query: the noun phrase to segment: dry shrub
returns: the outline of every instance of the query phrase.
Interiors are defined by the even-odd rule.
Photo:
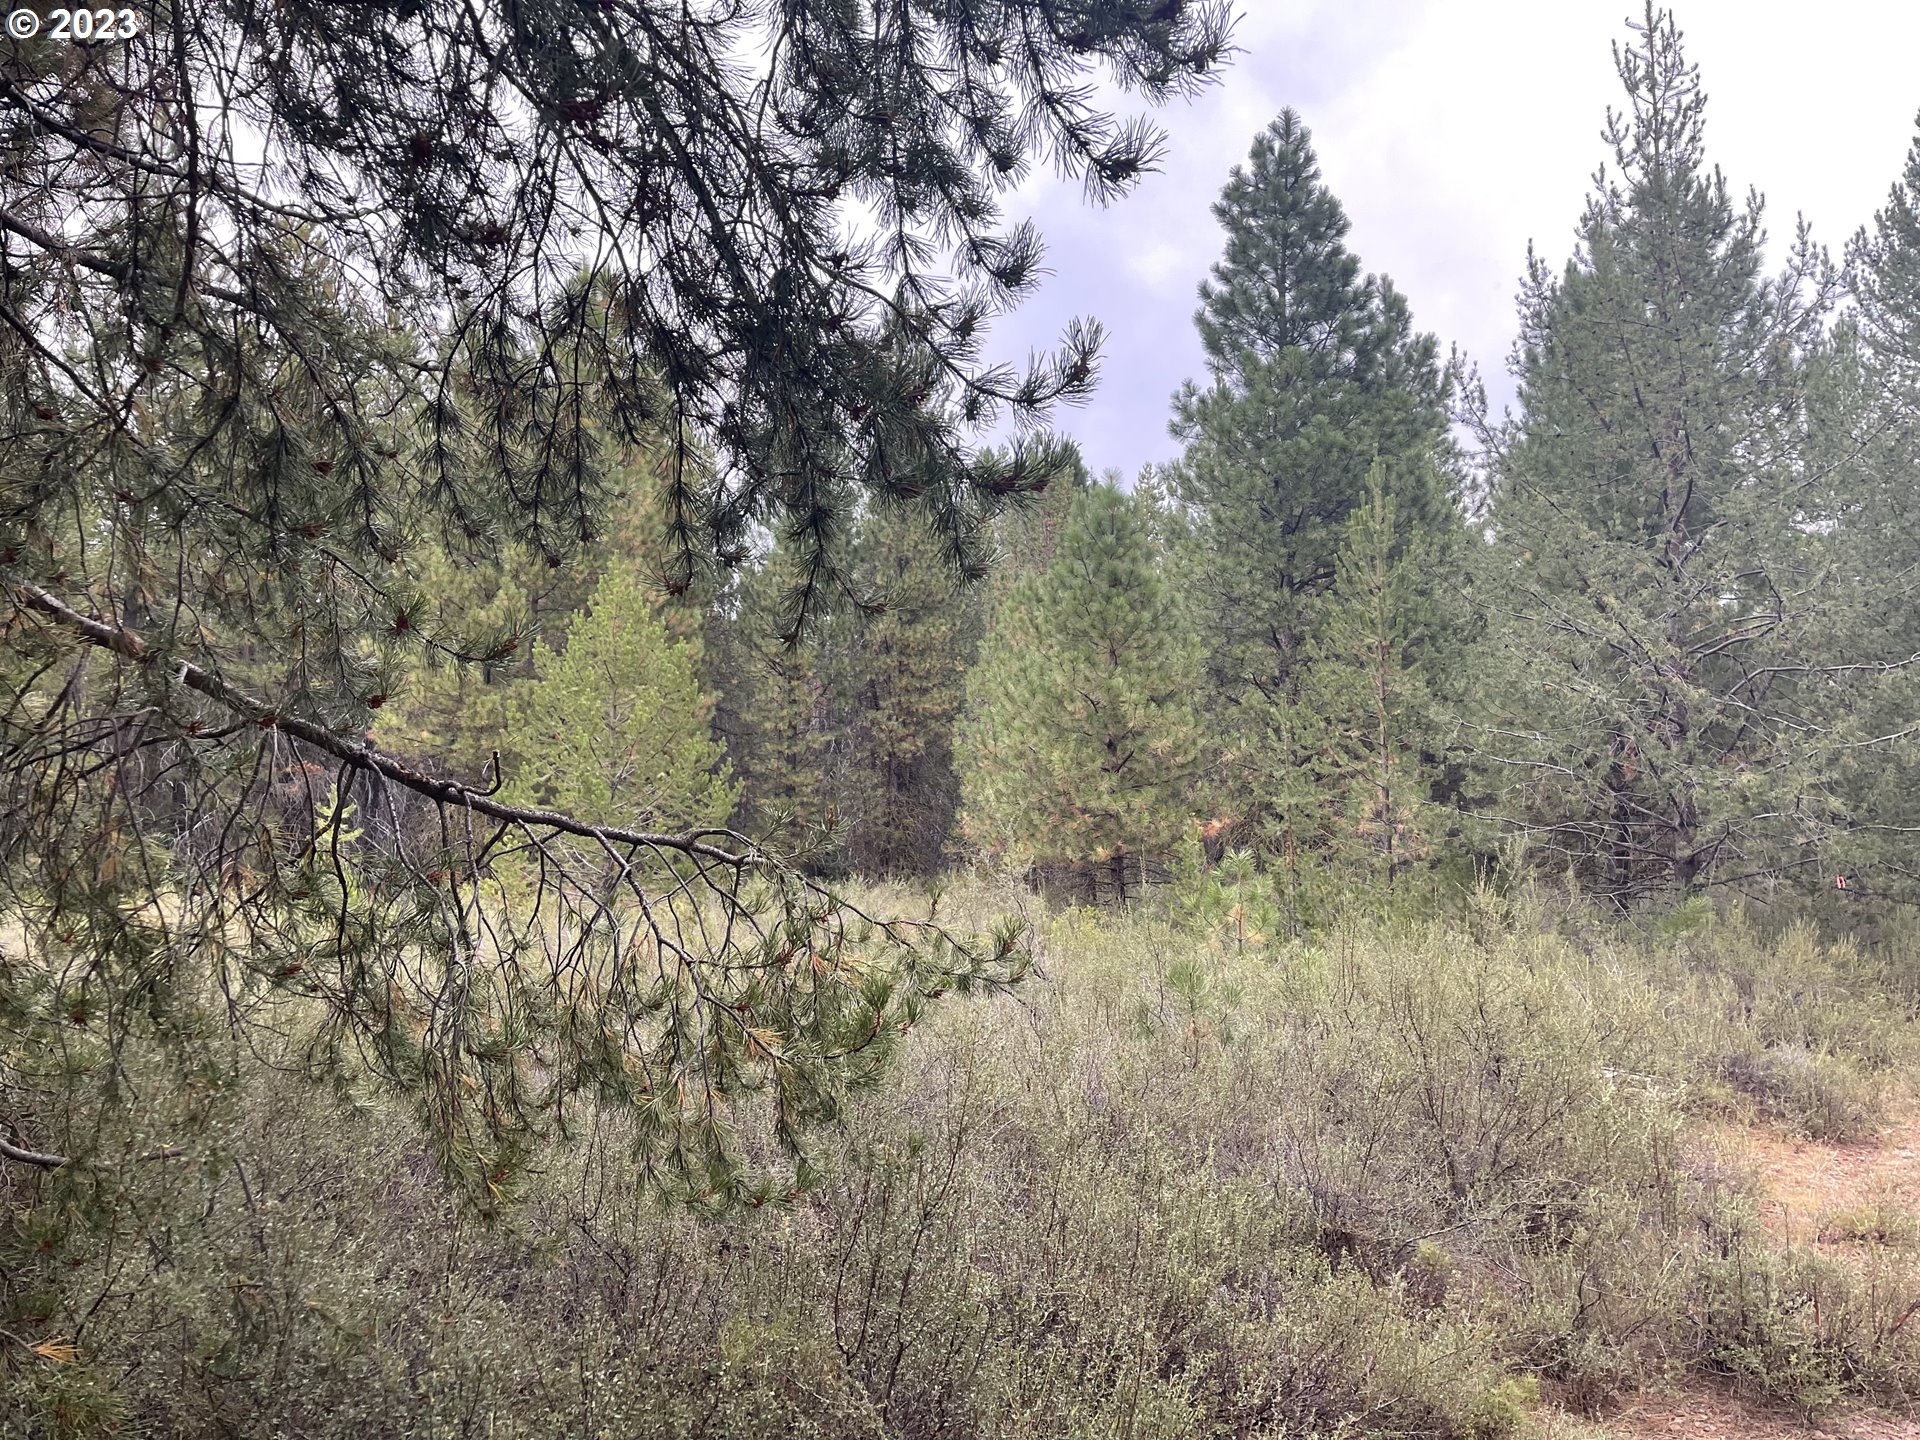
[[[1062,916],[1041,933],[1041,978],[1010,999],[945,1003],[919,1028],[888,1088],[857,1100],[815,1183],[782,1204],[705,1219],[656,1202],[633,1170],[620,1128],[584,1110],[491,1222],[449,1201],[406,1117],[376,1094],[317,1094],[290,1065],[223,1088],[138,1071],[125,1145],[188,1134],[187,1159],[93,1174],[5,1175],[0,1328],[27,1341],[73,1337],[71,1362],[1,1350],[0,1418],[20,1434],[520,1435],[926,1437],[1389,1435],[1454,1440],[1524,1433],[1538,1381],[1565,1403],[1596,1411],[1651,1377],[1704,1367],[1814,1411],[1843,1393],[1920,1394],[1913,1278],[1892,1263],[1861,1273],[1774,1251],[1742,1179],[1682,1144],[1686,1110],[1737,1096],[1793,1125],[1860,1126],[1907,1053],[1904,1011],[1888,1019],[1881,958],[1758,934],[1736,917],[1653,940],[1520,907],[1464,923],[1358,923],[1291,945],[1222,948],[1154,914]],[[989,907],[1004,897],[958,894],[948,905]]]

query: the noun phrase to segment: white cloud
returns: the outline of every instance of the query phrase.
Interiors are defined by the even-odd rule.
[[[1188,258],[1182,248],[1164,240],[1153,240],[1130,252],[1127,261],[1128,271],[1140,284],[1157,293],[1184,289],[1170,283],[1178,278],[1184,279]]]

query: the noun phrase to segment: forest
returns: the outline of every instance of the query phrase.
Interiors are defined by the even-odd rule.
[[[73,45],[9,25],[0,72],[0,1437],[431,1436],[1634,1440],[1654,1434],[1920,1433],[1920,137],[1869,225],[1832,252],[1714,166],[1704,85],[1675,16],[1650,4],[1621,29],[1606,146],[1564,265],[1522,256],[1509,408],[1361,255],[1301,112],[1220,144],[1219,248],[1193,314],[1205,364],[1167,404],[1178,459],[1092,475],[1061,416],[1100,381],[1097,320],[1015,367],[983,343],[1045,273],[1042,236],[1005,212],[1011,186],[1051,164],[1114,204],[1163,158],[1145,109],[1198,95],[1235,57],[1225,0],[945,0],[941,3],[377,0],[355,25],[325,0],[164,0],[130,40]]]

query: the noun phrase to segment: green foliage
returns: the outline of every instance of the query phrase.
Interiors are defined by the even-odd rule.
[[[965,693],[965,675],[977,644],[983,594],[957,585],[941,554],[938,537],[912,512],[881,511],[866,518],[856,541],[855,573],[868,606],[855,620],[849,646],[845,740],[847,759],[837,808],[847,828],[846,850],[849,863],[862,875],[932,875],[940,870],[959,799],[953,749],[955,729]]]
[[[1759,203],[1741,212],[1703,156],[1701,94],[1670,19],[1651,9],[1619,61],[1630,103],[1566,271],[1530,265],[1518,354],[1522,415],[1490,439],[1487,527],[1464,538],[1446,418],[1454,377],[1388,280],[1364,275],[1296,114],[1263,132],[1215,207],[1227,236],[1197,317],[1210,377],[1177,397],[1181,463],[1122,494],[1052,439],[975,452],[967,437],[1086,392],[1098,343],[1090,326],[1021,377],[982,364],[981,331],[1038,273],[1032,233],[999,233],[995,189],[1043,149],[1108,193],[1144,168],[1152,139],[1089,108],[1088,60],[1157,98],[1197,84],[1226,43],[1226,5],[1003,0],[914,8],[561,0],[517,18],[426,0],[354,34],[307,0],[261,14],[181,0],[178,83],[137,88],[96,49],[10,43],[9,282],[0,298],[0,581],[0,1434],[887,1437],[1522,1436],[1543,1393],[1591,1410],[1652,1379],[1705,1371],[1814,1415],[1849,1397],[1920,1401],[1915,1218],[1890,1197],[1823,1217],[1848,1263],[1778,1244],[1709,1137],[1731,1119],[1825,1142],[1870,1140],[1913,1084],[1920,936],[1888,898],[1916,874],[1920,148],[1849,264],[1858,310],[1825,332],[1835,281],[1803,232],[1778,279],[1763,274]],[[822,873],[930,877],[961,805],[970,842],[1039,872],[1099,873],[1132,910],[1052,919],[1031,979],[1013,895],[938,887],[926,910],[824,887]],[[1527,884],[1431,906],[1465,844],[1443,805],[1472,805],[1571,891],[1669,902],[1617,925]],[[1781,887],[1810,874],[1826,888],[1801,923],[1766,928],[1708,885]],[[107,118],[126,109],[203,140],[191,165],[127,151]],[[848,245],[841,196],[873,206],[888,238]],[[712,66],[770,24],[767,72]],[[1171,858],[1180,870],[1164,916],[1136,882]],[[1475,736],[1478,796],[1462,782],[1450,710]],[[271,205],[249,191],[240,152],[281,177]],[[248,136],[226,112],[180,106],[248,94]]]
[[[697,683],[691,646],[672,640],[640,582],[624,569],[610,569],[591,592],[584,613],[571,625],[564,651],[543,643],[536,649],[533,680],[514,695],[502,740],[515,763],[509,799],[574,815],[590,822],[663,832],[723,826],[737,797],[721,746],[712,739],[707,722],[708,704]]]
[[[1721,1057],[1716,1078],[1734,1100],[1731,1110],[1772,1122],[1819,1140],[1837,1141],[1870,1139],[1886,1113],[1880,1087],[1861,1075],[1856,1068],[1830,1055],[1785,1043],[1765,1050],[1738,1050]],[[1701,1088],[1710,1096],[1721,1092],[1710,1081]]]
[[[1406,829],[1398,807],[1433,784],[1432,766],[1405,749],[1406,734],[1385,742],[1360,693],[1369,652],[1378,679],[1382,643],[1403,680],[1422,670],[1429,686],[1452,660],[1430,615],[1446,555],[1461,528],[1445,482],[1448,379],[1438,367],[1433,338],[1414,333],[1406,302],[1387,280],[1364,276],[1344,241],[1349,225],[1339,202],[1323,184],[1307,127],[1289,110],[1256,139],[1247,167],[1236,168],[1214,211],[1228,235],[1197,318],[1213,381],[1206,389],[1190,384],[1176,398],[1175,432],[1187,448],[1168,478],[1190,524],[1180,571],[1207,654],[1209,726],[1220,744],[1219,803],[1262,841],[1288,873],[1288,905],[1298,915],[1306,905],[1304,868],[1329,859],[1330,832],[1372,826],[1371,846],[1395,872],[1403,856],[1380,842]],[[1409,763],[1388,787],[1390,816],[1369,823],[1354,785],[1360,758],[1354,746],[1363,725],[1375,760],[1398,749]],[[1328,653],[1341,674],[1309,678]],[[1409,645],[1411,624],[1425,627],[1424,643]],[[1356,514],[1370,531],[1350,534]]]
[[[752,524],[777,511],[810,536],[844,499],[843,482],[917,506],[976,567],[984,520],[1057,464],[1057,447],[1042,435],[982,457],[970,439],[995,418],[1027,423],[1090,391],[1101,341],[1096,325],[1073,325],[1059,351],[1014,374],[982,358],[987,324],[1032,289],[1042,248],[1031,226],[1005,222],[1000,187],[1042,155],[1107,199],[1125,192],[1158,154],[1153,127],[1103,112],[1084,83],[1097,72],[1151,104],[1196,92],[1227,52],[1227,4],[1084,6],[1073,15],[1017,0],[893,17],[813,0],[783,10],[770,35],[745,11],[688,12],[667,0],[552,0],[539,16],[424,2],[384,27],[344,31],[323,5],[286,10],[180,1],[165,29],[191,38],[174,85],[138,121],[154,134],[203,134],[199,161],[150,172],[108,117],[132,115],[147,81],[52,39],[8,43],[22,162],[0,195],[34,275],[6,298],[21,399],[61,415],[31,433],[34,457],[98,455],[129,398],[182,375],[207,381],[208,436],[234,418],[261,460],[235,482],[303,509],[293,485],[320,458],[363,493],[328,517],[345,527],[505,521],[540,554],[564,554],[591,532],[601,484],[590,431],[601,426],[627,441],[670,430],[672,511],[683,559],[738,551]],[[419,516],[375,497],[412,483],[381,425],[402,398],[430,409],[417,477],[434,502]],[[379,358],[330,311],[347,296],[407,339]],[[842,229],[842,192],[886,216],[890,241],[849,245]],[[128,372],[96,394],[57,358],[69,342]],[[143,495],[155,436],[121,436],[110,464]],[[230,338],[248,329],[273,359],[261,366],[229,353]],[[253,508],[248,525],[285,539],[278,502]],[[780,64],[715,65],[771,39]],[[49,218],[108,194],[78,231]],[[622,256],[672,255],[665,269],[629,270]],[[253,187],[258,165],[285,177],[271,198]],[[252,96],[248,103],[194,110],[203,95]],[[283,449],[270,436],[284,424],[303,442]]]
[[[1579,251],[1560,275],[1533,259],[1521,301],[1520,419],[1496,444],[1489,544],[1476,547],[1477,587],[1491,627],[1476,738],[1494,818],[1535,838],[1535,857],[1618,901],[1764,876],[1813,878],[1845,817],[1833,784],[1841,734],[1823,719],[1854,705],[1861,677],[1894,652],[1877,628],[1849,624],[1848,575],[1836,567],[1833,521],[1807,477],[1823,466],[1808,438],[1810,368],[1835,282],[1802,229],[1779,277],[1764,276],[1761,201],[1738,208],[1703,152],[1703,94],[1670,17],[1651,9],[1617,62],[1630,104],[1609,128],[1618,175],[1604,179],[1581,218]]]
[[[940,870],[958,799],[952,752],[954,726],[964,692],[964,673],[975,649],[981,591],[957,581],[939,535],[912,509],[888,507],[862,513],[846,538],[853,591],[815,610],[806,632],[792,645],[779,639],[780,617],[805,579],[792,545],[782,539],[744,573],[725,613],[714,647],[730,749],[743,776],[742,829],[800,851],[814,867],[874,875],[931,875]]]
[[[1173,890],[1172,910],[1181,922],[1207,937],[1210,943],[1239,952],[1250,946],[1264,946],[1281,938],[1284,922],[1282,909],[1274,901],[1269,877],[1260,871],[1255,854],[1246,848],[1227,851],[1217,864],[1208,865],[1198,842],[1189,847]]]
[[[1436,558],[1448,548],[1425,536],[1402,537],[1380,463],[1369,472],[1368,496],[1347,518],[1334,580],[1287,703],[1269,707],[1264,753],[1293,759],[1268,782],[1264,800],[1277,880],[1291,930],[1325,917],[1336,893],[1388,896],[1409,871],[1433,858],[1429,834],[1445,828],[1432,799],[1444,738],[1431,685],[1438,656],[1448,656],[1431,590]]]
[[[1019,583],[1002,598],[968,685],[968,713],[962,730],[964,823],[975,842],[1023,861],[1110,862],[1123,867],[1129,857],[1170,855],[1189,830],[1188,792],[1200,758],[1201,739],[1191,703],[1198,675],[1198,650],[1158,566],[1146,500],[1098,484],[1076,495],[1058,546],[1045,570]]]
[[[1832,714],[1823,755],[1837,796],[1820,881],[1846,876],[1857,895],[1912,901],[1920,892],[1913,863],[1913,836],[1920,833],[1920,733],[1912,728],[1920,696],[1920,626],[1920,521],[1912,502],[1920,411],[1920,144],[1916,141],[1884,207],[1849,246],[1849,279],[1857,303],[1823,356],[1812,415],[1825,477],[1822,506],[1831,522],[1837,595],[1829,630],[1815,650],[1827,664],[1857,659],[1862,635],[1877,636],[1887,668],[1853,673],[1845,707]]]
[[[1095,483],[1077,447],[1069,447],[1068,462],[1043,490],[1026,496],[996,520],[996,556],[988,584],[997,597],[1020,581],[1040,574],[1051,563],[1065,533],[1076,499]]]
[[[395,694],[387,697],[372,721],[379,742],[401,754],[431,757],[453,775],[472,780],[487,775],[509,725],[511,687],[527,677],[530,641],[543,611],[542,582],[552,573],[522,547],[513,547],[497,558],[461,565],[442,549],[432,549],[417,558],[410,579],[418,588],[422,618],[446,616],[439,639],[460,660],[428,655],[402,673]]]
[[[1313,644],[1302,706],[1319,724],[1324,737],[1315,771],[1343,821],[1336,843],[1359,856],[1388,885],[1423,853],[1421,746],[1432,727],[1423,680],[1415,668],[1426,635],[1414,607],[1433,557],[1427,548],[1398,552],[1393,501],[1387,496],[1383,467],[1376,463],[1369,476],[1369,494],[1349,519],[1330,603]]]
[[[1386,279],[1361,275],[1359,259],[1344,247],[1350,224],[1338,199],[1323,185],[1310,131],[1295,111],[1287,108],[1255,139],[1245,168],[1236,166],[1212,212],[1227,234],[1224,254],[1200,289],[1202,307],[1194,319],[1213,375],[1244,384],[1257,364],[1291,352],[1315,374],[1347,376],[1363,381],[1432,367],[1432,338],[1413,339],[1406,302]]]
[[[1909,1249],[1920,1244],[1920,1217],[1897,1192],[1887,1191],[1865,1203],[1822,1213],[1816,1238],[1824,1242],[1846,1242]]]
[[[344,25],[331,7],[179,0],[151,34],[174,38],[163,85],[145,34],[129,47],[74,47],[46,38],[5,41],[7,283],[0,294],[0,1106],[8,1146],[27,1161],[91,1166],[131,1097],[121,1055],[152,1043],[171,1055],[177,1081],[233,1036],[294,1038],[315,1082],[395,1086],[432,1133],[431,1152],[483,1208],[542,1152],[617,1113],[635,1168],[711,1205],[797,1165],[802,1129],[836,1115],[849,1087],[872,1083],[886,1039],[935,990],[1002,981],[1021,967],[1004,928],[974,945],[925,922],[867,918],[767,850],[529,811],[503,794],[576,793],[603,813],[711,815],[703,757],[664,739],[674,793],[644,797],[628,787],[642,708],[624,711],[626,753],[559,728],[584,697],[558,692],[583,665],[554,625],[549,687],[508,700],[500,668],[531,665],[538,622],[573,612],[592,585],[638,452],[660,463],[648,490],[660,582],[697,600],[711,567],[739,564],[763,528],[782,534],[801,574],[779,627],[793,633],[817,601],[845,587],[846,550],[835,542],[868,504],[912,510],[959,574],[977,577],[989,525],[1066,453],[1043,431],[1051,406],[1088,393],[1098,360],[1096,326],[1018,372],[983,360],[988,323],[1027,293],[1038,273],[1039,236],[1002,220],[1000,185],[1042,154],[1115,199],[1155,153],[1152,128],[1099,109],[1083,84],[1096,69],[1149,103],[1194,92],[1228,43],[1225,0],[1085,11],[1070,30],[1049,0],[903,11],[800,0],[775,14],[667,0],[554,0],[540,11],[410,2],[373,24]],[[538,722],[528,775],[487,776],[503,723]],[[848,243],[845,204],[883,216],[886,239]],[[757,1097],[783,1163],[734,1128]],[[369,738],[377,720],[421,753],[396,756]],[[1016,442],[980,453],[987,429],[1011,421]],[[66,1094],[75,1054],[91,1095]]]
[[[779,541],[740,579],[726,642],[728,670],[723,682],[731,693],[733,733],[727,738],[742,778],[742,803],[736,823],[742,830],[816,864],[836,845],[832,731],[841,715],[833,683],[848,621],[841,605],[816,604],[806,630],[789,644],[779,637],[779,618],[803,580],[803,569],[790,544]]]
[[[662,510],[658,452],[638,449],[610,466],[609,481],[619,485],[600,535],[569,565],[555,568],[524,543],[509,541],[475,555],[438,544],[423,545],[407,557],[407,583],[414,598],[404,609],[405,628],[426,633],[429,645],[406,666],[374,718],[378,743],[465,780],[487,777],[497,751],[509,766],[515,756],[504,740],[511,732],[515,690],[534,676],[535,637],[543,637],[550,651],[564,648],[569,627],[602,574],[620,568],[641,588],[673,639],[688,645],[699,659],[705,584],[690,582],[686,595],[670,593],[673,548]]]

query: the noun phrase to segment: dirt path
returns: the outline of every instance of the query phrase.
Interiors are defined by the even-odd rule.
[[[1909,1114],[1883,1132],[1879,1141],[1832,1146],[1755,1131],[1742,1132],[1733,1146],[1756,1171],[1762,1195],[1762,1216],[1770,1231],[1789,1244],[1813,1243],[1823,1248],[1843,1246],[1856,1237],[1845,1235],[1845,1222],[1865,1217],[1881,1206],[1910,1211],[1920,1204],[1920,1113]]]
[[[1646,1397],[1598,1426],[1560,1431],[1565,1440],[1728,1440],[1808,1440],[1812,1437],[1832,1437],[1836,1440],[1920,1440],[1920,1420],[1867,1411],[1843,1412],[1827,1416],[1809,1428],[1789,1413],[1752,1404],[1723,1391],[1698,1387],[1679,1394]]]
[[[1812,1245],[1831,1255],[1859,1250],[1877,1226],[1920,1225],[1920,1112],[1915,1109],[1884,1130],[1877,1141],[1835,1145],[1795,1139],[1757,1129],[1725,1129],[1704,1136],[1736,1163],[1752,1169],[1759,1185],[1763,1223],[1783,1244]],[[1836,1412],[1809,1426],[1779,1409],[1758,1406],[1703,1382],[1674,1393],[1645,1395],[1620,1413],[1594,1425],[1552,1415],[1543,1426],[1547,1440],[1806,1440],[1813,1435],[1843,1440],[1920,1440],[1920,1419],[1858,1409]]]

